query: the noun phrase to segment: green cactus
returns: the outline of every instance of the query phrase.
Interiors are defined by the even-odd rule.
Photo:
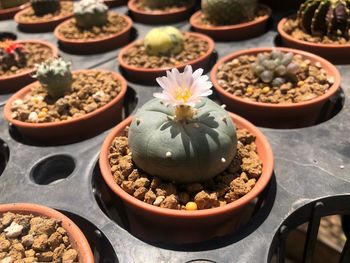
[[[18,68],[23,68],[27,63],[27,52],[22,44],[17,43],[9,40],[5,40],[7,41],[0,42],[0,69],[4,71],[8,70],[12,67],[14,66]]]
[[[30,0],[0,0],[0,9],[4,9],[16,7],[28,2]]]
[[[200,102],[195,105],[195,113],[192,119],[184,121],[178,121],[175,117],[175,107],[166,104],[159,99],[154,99],[150,101],[138,110],[130,126],[128,138],[133,160],[138,167],[150,174],[166,180],[182,183],[199,182],[210,179],[226,169],[234,158],[236,152],[237,140],[235,127],[228,113],[221,107],[212,101],[206,98],[202,98]]]
[[[253,20],[255,16],[255,14],[257,7],[257,0],[202,0],[201,8],[204,15],[207,20],[212,23],[218,25],[231,25]]]
[[[50,13],[54,13],[60,10],[61,7],[60,2],[59,0],[31,0],[31,6],[36,16],[42,16]]]
[[[74,7],[74,15],[76,22],[77,26],[81,27],[82,28],[90,28],[94,26],[95,26],[99,27],[105,25],[107,22],[107,18],[108,8],[104,3],[102,0],[81,0],[81,1],[75,4]]]
[[[146,49],[146,51],[149,55],[164,56],[168,56],[179,53],[183,50],[184,46],[184,36],[177,28],[169,26],[161,27],[152,29],[146,36],[144,41],[144,45]]]
[[[300,28],[305,32],[314,36],[319,36],[321,37],[326,36],[331,37],[336,36],[340,36],[349,39],[350,21],[350,0],[308,0],[302,4],[298,12],[298,16],[299,24]]]
[[[51,59],[44,62],[35,66],[37,67],[35,76],[33,77],[37,78],[41,85],[46,89],[48,94],[53,98],[58,98],[64,96],[65,93],[71,91],[71,86],[73,82],[73,79],[71,71],[71,65],[69,62],[65,62],[62,58],[54,58],[56,59]]]
[[[179,0],[144,0],[143,2],[145,6],[149,7],[151,9],[163,9],[167,7],[176,5],[177,4]]]

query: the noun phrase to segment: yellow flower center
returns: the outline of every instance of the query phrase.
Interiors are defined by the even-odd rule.
[[[189,88],[185,88],[179,87],[177,88],[176,88],[175,92],[175,96],[176,100],[185,102],[185,104],[192,95]]]

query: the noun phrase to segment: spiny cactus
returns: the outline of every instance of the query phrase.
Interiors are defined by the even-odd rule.
[[[173,54],[177,54],[183,50],[184,46],[184,36],[177,28],[169,26],[161,27],[152,29],[146,36],[144,41],[144,45],[146,49],[146,51],[149,55],[164,56],[168,56]]]
[[[54,58],[56,59],[51,59],[44,62],[36,66],[36,73],[34,76],[47,91],[49,95],[53,98],[58,98],[64,96],[65,93],[70,91],[73,80],[71,70],[71,65],[69,62],[65,62],[62,58]]]
[[[284,53],[280,51],[275,50],[270,53],[260,53],[257,57],[256,62],[252,64],[251,69],[255,75],[259,77],[264,83],[271,83],[273,86],[278,87],[285,83],[288,79],[292,81],[296,80],[296,74],[299,70],[299,66],[293,62],[293,53]]]
[[[144,0],[144,5],[150,8],[151,9],[162,9],[167,7],[176,5],[179,0]]]
[[[77,25],[82,28],[90,28],[94,26],[102,26],[106,24],[107,23],[107,19],[108,7],[104,3],[102,0],[81,0],[81,1],[75,4],[74,7],[74,15],[76,22]]]
[[[252,20],[254,19],[257,6],[257,0],[202,0],[201,8],[204,15],[207,20],[212,23],[218,25],[231,25]]]
[[[61,7],[60,2],[59,0],[31,0],[31,6],[36,16],[42,16],[50,13],[54,13],[60,10]]]
[[[3,9],[15,7],[19,6],[29,1],[30,0],[0,0],[0,9]]]
[[[314,36],[321,36],[319,37],[328,36],[330,37],[335,36],[342,36],[349,40],[350,20],[350,0],[308,0],[302,4],[298,12],[298,16],[299,24],[300,28],[305,32]]]
[[[166,180],[182,183],[199,182],[210,179],[226,169],[234,158],[236,152],[237,140],[235,127],[228,113],[221,107],[207,98],[203,98],[194,106],[195,114],[191,120],[181,121],[177,121],[175,117],[175,107],[167,104],[159,99],[153,99],[140,108],[137,112],[130,126],[128,137],[129,145],[132,152],[132,157],[137,166],[148,173]]]
[[[18,68],[21,68],[25,66],[27,62],[27,53],[23,45],[9,40],[7,40],[3,42],[0,42],[0,68],[3,70],[7,70],[14,66]]]

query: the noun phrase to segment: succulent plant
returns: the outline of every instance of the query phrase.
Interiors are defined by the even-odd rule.
[[[102,26],[106,24],[107,23],[107,19],[108,7],[104,3],[102,0],[82,0],[80,1],[74,5],[74,15],[76,22],[77,26],[81,27],[82,28],[90,28],[94,26]]]
[[[180,53],[184,47],[184,36],[177,28],[169,26],[164,27],[160,27],[152,29],[146,36],[144,40],[144,45],[146,49],[146,52],[150,55],[163,56],[167,56]]]
[[[65,62],[62,58],[57,58],[53,59],[50,59],[36,66],[36,72],[34,76],[47,91],[50,96],[54,98],[58,98],[64,96],[65,93],[70,91],[73,80],[71,70],[71,65],[69,62]]]
[[[18,67],[16,68],[21,68],[25,66],[27,61],[27,57],[26,55],[27,53],[23,45],[20,44],[9,40],[5,40],[7,41],[0,42],[0,68],[3,70],[7,70],[14,66]]]
[[[278,87],[288,81],[286,80],[295,81],[296,79],[296,75],[300,67],[292,61],[294,56],[292,52],[286,53],[276,50],[269,53],[259,53],[257,57],[256,62],[251,65],[251,69],[254,74],[258,77],[265,83],[271,83],[273,86]]]
[[[237,24],[242,22],[249,21],[254,19],[257,6],[257,0],[202,0],[201,8],[204,15],[207,20],[212,23],[218,25],[230,25]]]
[[[298,12],[298,16],[299,24],[300,28],[305,32],[314,36],[321,36],[319,37],[328,36],[330,37],[335,36],[342,36],[349,40],[350,20],[350,0],[308,0],[302,4]]]
[[[3,9],[15,7],[19,6],[29,1],[30,0],[0,0],[0,9]]]
[[[54,13],[60,10],[61,7],[60,2],[59,0],[31,0],[31,6],[36,16],[42,16],[50,13]]]
[[[145,6],[149,7],[151,9],[162,9],[167,7],[176,5],[177,4],[179,0],[144,0],[143,2]]]

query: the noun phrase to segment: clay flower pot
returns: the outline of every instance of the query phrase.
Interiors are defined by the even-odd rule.
[[[130,224],[130,230],[132,234],[142,239],[155,242],[159,242],[183,244],[204,241],[219,236],[227,235],[231,233],[239,227],[241,217],[250,202],[251,202],[265,189],[271,178],[273,171],[274,162],[272,150],[267,140],[260,130],[246,120],[234,114],[230,113],[232,119],[238,128],[244,128],[256,136],[256,142],[258,154],[263,164],[263,168],[261,176],[252,190],[244,196],[233,202],[221,207],[195,211],[177,210],[157,207],[141,201],[125,192],[114,180],[108,158],[109,148],[115,137],[122,134],[126,126],[130,125],[132,118],[130,117],[119,124],[112,130],[103,143],[100,155],[99,164],[103,178],[109,187],[115,194],[116,200],[121,200],[125,207],[126,214]]]
[[[332,44],[314,43],[296,39],[284,31],[284,26],[288,19],[295,18],[295,15],[282,19],[278,24],[277,29],[282,41],[282,45],[288,47],[307,51],[318,55],[323,57],[327,59],[333,63],[340,64],[345,64],[350,63],[350,44]]]
[[[15,74],[8,76],[0,76],[0,94],[9,93],[14,92],[23,87],[34,81],[32,77],[32,75],[35,71],[34,67],[33,69],[29,69],[17,74]],[[20,44],[29,43],[35,43],[39,44],[44,45],[50,48],[52,52],[52,57],[54,57],[58,56],[58,49],[52,44],[48,42],[37,40],[19,40],[21,41],[16,41],[16,43],[22,43]]]
[[[134,21],[137,22],[147,24],[166,24],[179,22],[187,19],[189,16],[195,3],[195,0],[190,0],[188,5],[186,6],[174,8],[170,10],[164,11],[160,10],[156,10],[150,11],[140,10],[137,5],[140,0],[130,0],[128,3],[128,7]]]
[[[129,42],[130,38],[130,34],[132,26],[132,20],[127,16],[121,15],[127,22],[127,26],[121,31],[111,36],[91,40],[77,39],[69,39],[62,35],[59,31],[62,26],[68,23],[76,18],[68,19],[57,26],[54,31],[54,36],[58,39],[61,46],[74,53],[91,54],[97,53],[104,52],[108,50],[115,49],[125,45]]]
[[[24,14],[28,12],[28,11],[31,7],[29,5],[28,7],[18,12],[14,17],[15,22],[16,22],[21,30],[25,32],[48,32],[54,30],[56,26],[65,20],[73,16],[73,12],[70,14],[57,16],[50,20],[39,22],[26,22],[21,20],[21,18]],[[61,1],[64,2],[68,2],[66,1]]]
[[[213,84],[220,97],[222,102],[226,104],[229,110],[243,116],[257,125],[261,126],[279,128],[295,128],[313,125],[321,112],[321,110],[329,98],[333,96],[337,91],[340,85],[340,75],[336,67],[326,60],[313,54],[303,51],[286,48],[255,48],[236,52],[225,57],[218,61],[211,71],[210,77]],[[262,52],[270,52],[273,50],[279,50],[283,52],[290,52],[301,55],[303,58],[308,59],[312,62],[321,62],[322,68],[326,70],[328,74],[334,78],[334,84],[322,95],[310,100],[296,103],[284,104],[279,104],[256,102],[232,94],[222,88],[218,83],[217,74],[219,66],[226,62],[243,55],[255,55]]]
[[[194,36],[206,41],[210,45],[206,53],[200,57],[188,63],[178,64],[180,65],[175,66],[160,68],[146,68],[136,67],[132,65],[127,64],[123,57],[126,52],[131,48],[135,46],[140,40],[138,40],[128,45],[122,49],[119,53],[118,58],[118,62],[129,78],[134,81],[144,83],[144,82],[149,83],[154,83],[155,79],[158,77],[164,76],[167,70],[171,70],[172,68],[176,68],[180,70],[184,69],[187,64],[192,65],[193,69],[202,68],[209,68],[211,60],[211,55],[214,50],[215,46],[214,41],[210,38],[202,34],[190,32],[183,33],[187,36]]]
[[[67,232],[73,249],[77,250],[79,254],[79,263],[93,263],[94,259],[92,251],[87,240],[82,232],[76,224],[67,217],[61,213],[51,208],[40,205],[28,203],[14,203],[12,204],[0,204],[0,213],[1,215],[7,212],[22,214],[31,214],[37,216],[42,216],[59,220],[62,222],[62,226]]]
[[[190,19],[190,23],[194,31],[202,33],[207,35],[211,37],[215,40],[224,41],[231,41],[247,39],[255,37],[264,33],[266,29],[267,23],[271,15],[271,9],[267,6],[263,5],[259,5],[259,8],[264,11],[265,11],[266,15],[260,17],[252,21],[242,23],[233,25],[220,26],[216,26],[206,25],[198,21],[202,15],[202,11],[197,11]]]
[[[0,9],[0,20],[3,20],[12,19],[16,13],[26,8],[29,4],[28,3],[15,7],[3,9]]]
[[[7,102],[4,108],[4,115],[5,119],[18,129],[21,134],[33,140],[40,142],[54,144],[69,143],[93,136],[111,127],[122,120],[122,111],[124,98],[127,88],[127,84],[123,77],[116,73],[112,72],[115,78],[119,80],[121,84],[121,90],[119,94],[107,104],[93,111],[82,116],[58,122],[38,123],[29,123],[17,120],[12,118],[11,104],[17,99],[21,99],[28,93],[29,93],[34,83],[25,87],[13,95]],[[94,70],[81,70],[77,71],[73,71],[73,73],[84,72],[90,72]],[[99,72],[108,71],[98,69]]]

